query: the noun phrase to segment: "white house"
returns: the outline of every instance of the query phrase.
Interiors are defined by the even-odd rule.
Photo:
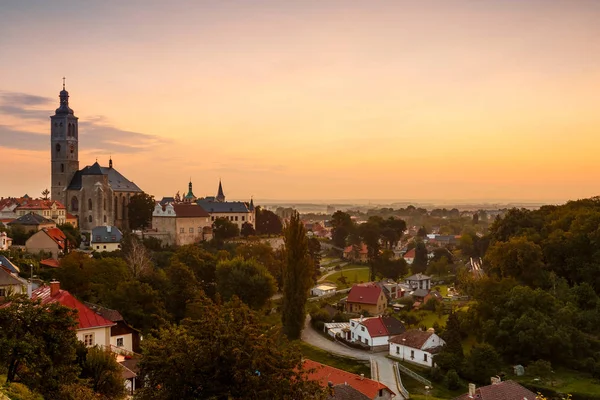
[[[387,317],[379,316],[377,317],[350,319],[350,329],[347,333],[346,339],[353,342],[358,342],[370,348],[387,347],[390,338],[400,334],[405,331],[404,325],[398,320],[392,317],[386,316]]]
[[[350,322],[332,322],[330,323],[325,323],[323,329],[325,333],[334,338],[339,337],[346,337],[346,332],[348,332],[350,328]]]
[[[60,290],[60,282],[52,281],[49,286],[41,286],[32,293],[32,300],[40,299],[43,304],[58,303],[72,309],[77,310],[78,324],[76,331],[77,338],[88,347],[97,345],[101,347],[110,348],[111,328],[115,323],[106,319],[92,310],[74,297],[68,291]]]
[[[120,230],[115,226],[97,226],[92,229],[91,238],[91,246],[93,250],[101,252],[104,251],[110,252],[115,251],[120,249],[121,247],[120,243],[122,239],[122,234]]]
[[[415,330],[407,331],[400,335],[394,337],[389,340],[389,354],[393,357],[405,361],[428,367],[434,367],[433,355],[440,351],[446,343],[431,329],[427,331]]]
[[[421,289],[430,290],[432,285],[431,284],[431,277],[420,273],[416,274],[406,278],[406,284],[410,286],[413,289]]]
[[[322,296],[335,294],[336,292],[337,287],[335,285],[331,284],[322,284],[317,286],[316,286],[311,289],[311,295],[316,296]]]
[[[11,247],[13,239],[9,237],[8,236],[6,232],[0,232],[0,250],[7,250]]]

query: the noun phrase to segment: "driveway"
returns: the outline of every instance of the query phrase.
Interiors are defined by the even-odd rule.
[[[310,324],[310,316],[307,316],[301,338],[303,341],[330,353],[341,356],[358,360],[368,361],[372,360],[376,365],[373,369],[378,372],[378,376],[372,376],[371,379],[376,380],[382,383],[392,390],[397,395],[396,399],[403,399],[398,390],[393,368],[393,364],[391,360],[386,357],[387,352],[375,353],[368,352],[361,350],[348,347],[336,342],[329,340],[314,330]]]

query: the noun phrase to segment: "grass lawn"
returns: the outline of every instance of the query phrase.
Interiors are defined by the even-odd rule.
[[[472,348],[476,343],[477,345],[477,340],[475,336],[475,335],[470,334],[467,338],[462,341],[462,346],[464,354],[466,355],[470,353]]]
[[[362,373],[366,377],[370,377],[370,367],[368,362],[337,356],[301,341],[296,341],[295,343],[299,348],[303,356],[314,361],[353,373],[360,375]]]
[[[538,386],[542,386],[561,393],[569,394],[573,394],[574,399],[577,399],[577,395],[598,395],[600,392],[600,382],[590,375],[580,371],[569,370],[562,368],[555,368],[552,380],[552,384],[548,381],[534,381],[534,377],[528,376],[527,375],[519,377],[512,375],[512,367],[507,367],[510,373],[506,379],[512,379],[524,384],[530,383]]]
[[[410,377],[406,374],[401,374],[403,384],[410,394],[410,399],[437,400],[435,399],[443,400],[452,399],[468,391],[468,388],[465,382],[464,388],[455,391],[451,391],[445,387],[442,383],[433,382],[432,387],[429,391],[429,393],[426,392],[424,384]],[[401,363],[405,366],[411,369],[418,374],[427,378],[427,369],[414,366],[408,363]]]
[[[345,272],[344,270],[340,271],[328,276],[325,280],[333,282],[338,286],[338,289],[342,289],[344,288],[351,287],[354,283],[367,282],[369,281],[369,268],[367,267],[361,266],[360,269]],[[346,285],[343,284],[338,280],[342,275],[346,277]]]

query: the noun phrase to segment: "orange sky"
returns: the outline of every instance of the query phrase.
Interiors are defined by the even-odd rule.
[[[106,166],[110,153],[118,170],[148,192],[160,198],[184,190],[191,175],[196,195],[215,195],[219,177],[229,199],[285,199],[497,199],[555,201],[600,195],[600,1],[377,1],[122,1],[88,2],[6,1],[0,4],[0,120],[0,195],[36,195],[49,185],[49,118],[57,106],[62,76],[66,76],[71,106],[80,120],[80,167],[99,161]]]

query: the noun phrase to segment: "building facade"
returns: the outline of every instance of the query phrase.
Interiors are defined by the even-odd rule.
[[[212,238],[212,224],[210,216],[202,207],[194,203],[169,203],[164,206],[158,203],[155,207],[152,218],[152,230],[144,233],[147,236],[152,236],[161,240],[164,245],[185,245],[195,243]]]
[[[59,93],[60,104],[54,115],[50,117],[51,121],[51,199],[60,202],[66,206],[67,212],[77,217],[80,229],[89,233],[94,226],[114,225],[126,229],[128,216],[127,211],[130,197],[143,191],[113,168],[113,163],[111,158],[108,167],[102,167],[97,162],[80,170],[78,152],[78,119],[69,105],[69,95],[63,83],[63,90]]]

